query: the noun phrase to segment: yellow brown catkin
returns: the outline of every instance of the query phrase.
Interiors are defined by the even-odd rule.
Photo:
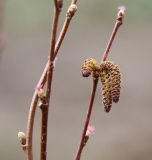
[[[107,70],[105,69],[101,71],[100,76],[101,81],[102,85],[102,101],[104,105],[104,108],[105,112],[109,112],[111,108],[112,104],[112,100],[111,89],[111,83],[110,72]]]
[[[111,77],[111,91],[112,101],[116,103],[119,101],[120,94],[120,90],[121,86],[120,88],[121,78],[120,71],[118,65],[116,65],[109,61],[104,61],[106,62],[102,62],[101,66],[101,70],[104,69],[105,69],[109,70]]]
[[[94,71],[100,70],[100,67],[98,63],[95,59],[91,58],[87,58],[89,59],[86,59],[82,66],[81,70],[82,74],[83,77],[87,77],[90,76],[91,72]]]

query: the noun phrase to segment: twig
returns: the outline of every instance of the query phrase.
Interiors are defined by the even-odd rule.
[[[122,21],[118,21],[118,19],[115,24],[114,28],[109,41],[106,49],[104,53],[104,55],[102,61],[106,61],[108,55],[111,47],[116,34],[119,28],[122,23]]]
[[[84,146],[85,137],[89,123],[92,111],[93,105],[94,100],[97,86],[98,80],[97,78],[94,78],[93,82],[92,95],[91,93],[90,103],[88,109],[87,116],[86,114],[86,119],[84,125],[83,131],[80,143],[78,149],[75,159],[76,160],[80,160],[82,151]],[[112,33],[111,34],[110,39],[108,43],[102,59],[102,61],[106,61],[108,54],[112,45],[114,39],[119,28],[122,23],[122,19],[124,15],[124,12],[125,8],[124,8],[121,10],[120,8],[117,16],[117,19]]]
[[[28,118],[27,127],[27,141],[26,145],[27,153],[27,160],[33,160],[32,149],[33,133],[33,128],[35,116],[36,106],[37,106],[38,98],[37,91],[35,90],[30,107]],[[62,43],[68,28],[72,18],[74,14],[73,14],[71,18],[66,17],[64,24],[61,31],[59,35],[59,37],[55,46],[55,50],[54,54],[55,56],[53,56],[52,61],[54,61],[55,57],[56,55],[57,56],[58,51],[61,46]],[[47,70],[49,65],[49,62],[47,62],[47,63],[44,70],[38,83],[38,84],[42,84],[43,87],[46,81],[47,74]],[[75,1],[70,4],[76,4],[77,1]]]
[[[48,117],[49,105],[51,90],[52,83],[53,69],[54,67],[52,59],[54,54],[56,38],[57,28],[58,22],[60,11],[58,9],[58,2],[55,0],[55,6],[54,19],[52,28],[51,37],[51,49],[50,51],[48,63],[49,63],[47,73],[46,90],[46,103],[44,103],[41,107],[42,114],[41,127],[41,147],[40,156],[40,160],[46,160],[47,154],[46,150],[47,148],[47,135],[48,121]]]
[[[53,57],[53,61],[54,60],[58,53],[59,48],[60,48],[66,33],[70,23],[71,19],[70,19],[66,17],[65,21],[62,28],[61,32],[58,39],[56,43],[55,52]],[[48,63],[47,64],[48,66]]]
[[[98,79],[99,78],[94,78],[93,82],[93,86],[91,96],[89,105],[86,118],[84,125],[83,131],[80,144],[78,150],[75,160],[79,160],[83,149],[84,143],[84,141],[86,133],[89,123],[90,119],[93,106],[95,96],[97,87]]]

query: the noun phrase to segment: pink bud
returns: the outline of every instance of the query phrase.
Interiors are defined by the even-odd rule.
[[[39,93],[42,89],[42,84],[38,84],[36,88],[36,89]]]
[[[89,125],[87,129],[86,136],[88,136],[95,133],[95,128],[96,127],[92,126]]]
[[[124,16],[126,8],[124,5],[122,5],[118,7],[119,13],[118,11],[118,16],[121,15],[119,16]]]

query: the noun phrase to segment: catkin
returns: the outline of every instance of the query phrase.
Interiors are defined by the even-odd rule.
[[[81,70],[82,74],[83,77],[87,77],[90,76],[91,72],[94,71],[100,70],[100,67],[98,63],[95,59],[91,58],[87,58],[89,59],[86,59],[82,66]]]
[[[121,78],[120,71],[118,65],[116,65],[109,61],[106,61],[102,62],[101,66],[101,70],[107,69],[110,73],[111,79],[111,91],[112,101],[116,103],[119,101],[120,94],[120,90],[121,86],[120,88]]]
[[[111,88],[111,81],[110,72],[107,70],[102,70],[101,75],[100,73],[100,77],[102,85],[102,101],[104,105],[104,108],[105,112],[109,112],[111,108],[112,104]]]

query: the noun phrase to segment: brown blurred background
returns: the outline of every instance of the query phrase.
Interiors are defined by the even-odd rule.
[[[83,153],[82,160],[152,160],[152,99],[151,93],[152,85],[152,75],[151,73],[152,65],[151,61],[152,57],[152,0],[92,0],[79,0],[78,7],[78,11],[73,19],[63,44],[59,52],[53,81],[52,96],[49,121],[48,159],[57,160],[61,159],[66,160],[72,160],[74,156],[78,146],[90,94],[91,90],[91,78],[85,79],[81,77],[80,70],[81,65],[84,60],[89,57],[94,57],[100,61],[107,43],[115,21],[118,6],[124,4],[127,9],[124,22],[117,35],[108,58],[121,66],[122,80],[121,101],[116,105],[114,104],[112,109],[109,114],[104,113],[101,96],[100,83],[97,91],[91,122],[96,128],[96,132],[90,139]],[[46,63],[49,49],[49,37],[51,25],[53,9],[53,3],[49,0],[44,1],[40,0],[0,0],[0,29],[1,41],[4,42],[3,49],[0,53],[0,142],[0,159],[7,160],[25,159],[17,138],[18,131],[26,131],[27,118],[30,102],[36,85]],[[40,112],[37,108],[34,135],[34,155],[38,160],[39,154],[39,134]],[[70,4],[70,0],[66,0],[60,21],[60,29],[64,19],[67,6]]]

